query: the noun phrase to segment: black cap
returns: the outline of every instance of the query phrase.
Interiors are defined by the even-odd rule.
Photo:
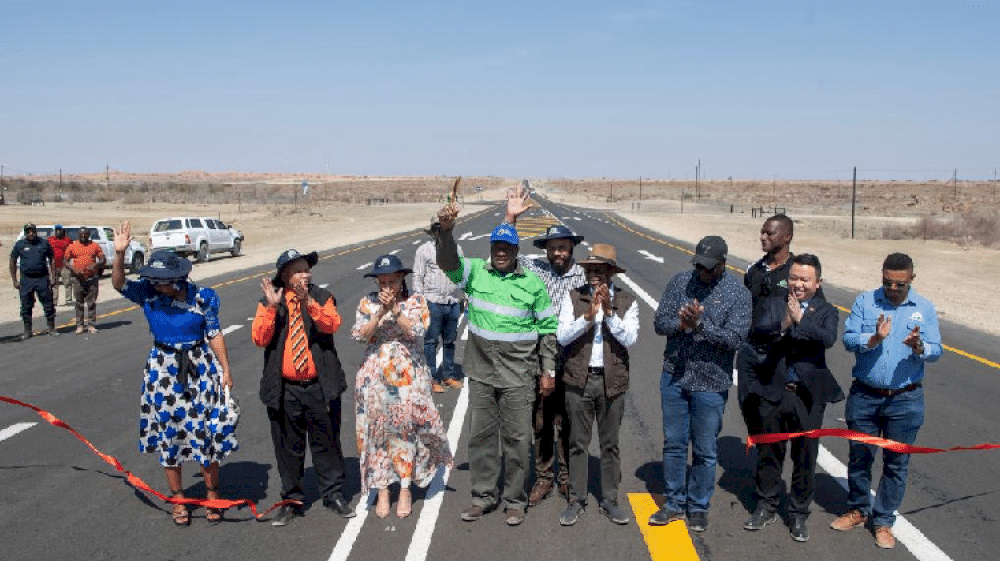
[[[378,257],[373,264],[372,270],[364,275],[366,277],[374,277],[380,274],[387,274],[401,271],[407,274],[412,273],[412,270],[404,267],[401,261],[397,256],[391,254],[387,254]]]
[[[281,277],[283,269],[290,263],[295,260],[301,258],[305,259],[310,268],[314,266],[318,261],[318,255],[316,251],[306,254],[302,254],[294,249],[289,249],[280,254],[276,262],[276,267],[277,271],[271,283],[276,287],[283,287],[284,283]]]
[[[726,242],[722,237],[716,236],[706,236],[700,240],[696,247],[694,255],[692,257],[692,263],[696,265],[701,265],[707,268],[711,269],[715,267],[720,263],[725,261],[727,257],[728,249]]]
[[[23,229],[24,233],[26,233],[30,230],[33,230],[37,232],[37,228],[35,224],[33,223],[28,223],[24,224]]]

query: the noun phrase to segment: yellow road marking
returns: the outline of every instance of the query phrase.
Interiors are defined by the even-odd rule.
[[[635,519],[649,550],[652,561],[698,561],[699,557],[690,538],[685,521],[677,521],[664,526],[653,527],[648,524],[648,519],[659,507],[651,495],[647,493],[628,493],[628,498],[631,505]]]
[[[658,238],[646,234],[633,229],[621,222],[615,217],[607,213],[605,216],[620,227],[636,235],[688,254],[693,254],[693,251]],[[954,353],[992,368],[996,369],[1000,369],[1000,363],[990,360],[944,344],[941,345],[943,349]],[[727,264],[727,268],[745,275],[745,271],[738,269]],[[850,313],[851,310],[836,304],[836,308],[846,313]]]

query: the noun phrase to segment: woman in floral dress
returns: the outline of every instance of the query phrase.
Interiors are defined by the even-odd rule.
[[[157,453],[173,497],[184,498],[181,462],[194,460],[202,469],[207,498],[219,500],[219,462],[239,447],[234,432],[237,417],[227,408],[222,386],[233,387],[224,339],[218,319],[219,300],[214,290],[191,283],[187,278],[191,268],[190,262],[169,251],[154,251],[147,266],[139,269],[139,281],[125,280],[124,254],[131,240],[131,225],[126,221],[115,233],[112,285],[126,298],[142,308],[154,340],[153,347],[146,356],[139,426],[139,452]],[[175,525],[186,526],[191,522],[188,506],[175,503],[172,515]],[[207,508],[206,519],[211,525],[221,522],[223,513],[221,509]]]
[[[365,277],[376,277],[379,290],[360,300],[351,337],[368,345],[363,362],[356,378],[356,431],[363,488],[379,490],[375,514],[382,518],[388,517],[390,504],[389,484],[399,481],[400,491],[396,512],[399,519],[408,516],[412,508],[411,483],[423,488],[429,484],[440,467],[452,467],[453,461],[440,416],[431,396],[431,375],[423,354],[423,336],[429,324],[429,310],[422,295],[410,295],[404,279],[410,271],[395,255],[384,255],[376,259],[372,271]]]

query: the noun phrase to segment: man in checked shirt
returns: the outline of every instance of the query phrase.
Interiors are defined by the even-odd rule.
[[[535,506],[548,497],[552,490],[557,459],[559,468],[558,491],[566,500],[570,501],[568,460],[569,451],[570,420],[567,414],[565,398],[563,352],[561,347],[556,356],[556,386],[548,397],[537,391],[533,412],[535,482],[529,495],[528,506]],[[522,255],[518,255],[518,264],[535,273],[543,280],[555,310],[559,310],[562,303],[572,289],[578,288],[586,284],[586,273],[573,258],[573,249],[585,238],[575,234],[564,225],[556,225],[548,228],[544,235],[534,240],[533,246],[546,251],[546,259],[532,258]],[[514,225],[518,217],[530,208],[528,200],[529,193],[522,184],[508,193],[505,222]]]

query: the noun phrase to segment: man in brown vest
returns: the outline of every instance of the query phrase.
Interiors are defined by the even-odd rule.
[[[585,270],[587,285],[571,290],[561,304],[557,338],[565,353],[564,380],[566,396],[566,408],[570,423],[570,495],[568,507],[560,516],[560,523],[565,526],[573,526],[584,512],[588,493],[588,451],[593,425],[596,419],[601,453],[601,493],[600,510],[615,524],[628,524],[631,517],[617,505],[620,478],[619,432],[624,410],[624,399],[629,383],[629,356],[627,348],[637,340],[639,326],[637,305],[634,295],[612,284],[611,276],[626,271],[617,265],[615,247],[604,244],[595,244],[589,256],[578,263]]]

